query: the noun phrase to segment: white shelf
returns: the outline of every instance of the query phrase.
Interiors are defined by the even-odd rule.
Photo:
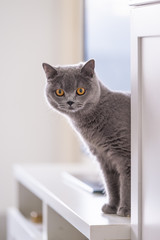
[[[33,223],[28,219],[23,216],[19,211],[18,209],[14,208],[10,208],[8,211],[8,221],[9,219],[8,226],[10,231],[10,235],[14,235],[14,237],[18,240],[22,240],[23,237],[23,240],[41,240],[43,239],[42,232],[42,224],[37,224]]]
[[[129,5],[132,6],[137,6],[149,4],[153,4],[160,3],[160,0],[129,0]]]
[[[41,165],[15,166],[14,172],[17,182],[33,193],[35,195],[47,206],[54,211],[73,227],[75,228],[87,238],[92,240],[111,239],[130,239],[130,218],[120,217],[116,215],[110,215],[104,214],[100,211],[102,206],[106,201],[106,197],[102,195],[98,194],[92,194],[82,189],[77,187],[76,185],[67,183],[65,179],[62,175],[63,171],[72,171],[83,172],[87,170],[86,166],[72,165]],[[43,217],[46,219],[48,217]]]

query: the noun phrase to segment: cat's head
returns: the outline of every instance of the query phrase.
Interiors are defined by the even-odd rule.
[[[82,110],[87,110],[91,107],[98,102],[100,95],[100,91],[99,82],[94,72],[95,62],[93,59],[85,63],[81,63],[78,65],[63,66],[55,67],[50,66],[49,64],[43,63],[43,67],[47,78],[46,94],[48,101],[52,107],[59,111],[63,113],[73,113]]]

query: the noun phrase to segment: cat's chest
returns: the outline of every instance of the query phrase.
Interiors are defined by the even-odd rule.
[[[110,120],[106,115],[100,114],[102,115],[94,115],[87,117],[86,118],[86,119],[82,118],[75,121],[74,122],[75,127],[89,147],[91,151],[94,155],[102,155],[103,153],[107,154],[109,153],[116,152],[124,154],[129,151],[130,147],[129,146],[129,133],[127,129],[123,127],[123,128],[120,127],[114,124],[114,121],[110,121]]]

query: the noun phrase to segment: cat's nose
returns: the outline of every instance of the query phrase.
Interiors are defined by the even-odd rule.
[[[68,101],[67,104],[71,106],[74,102],[72,101]]]

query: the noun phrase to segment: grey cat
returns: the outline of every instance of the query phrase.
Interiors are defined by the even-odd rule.
[[[92,154],[95,155],[101,167],[104,177],[109,198],[109,202],[102,207],[102,212],[109,214],[116,214],[122,216],[130,216],[130,169],[131,165],[130,160],[131,153],[130,148],[130,95],[126,93],[111,91],[100,82],[94,70],[95,66],[95,60],[90,60],[90,61],[76,65],[53,67],[43,62],[43,66],[47,79],[46,93],[49,104],[55,109],[62,113],[67,115],[71,120],[76,130],[80,133],[87,144]]]

